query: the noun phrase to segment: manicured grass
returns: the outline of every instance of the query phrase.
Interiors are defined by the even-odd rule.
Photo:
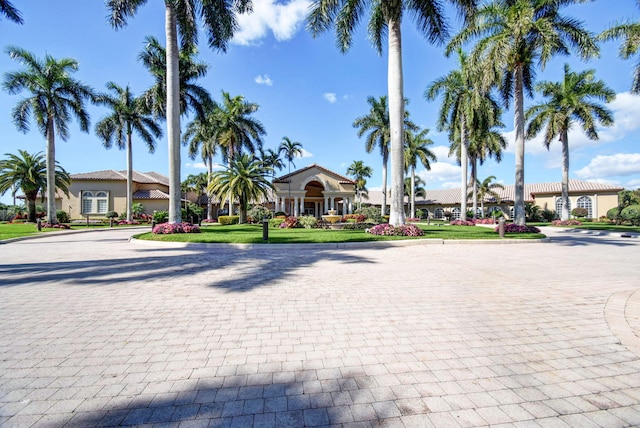
[[[18,237],[36,235],[42,233],[37,231],[37,226],[33,223],[0,223],[0,240],[4,240]],[[42,232],[47,232],[56,231],[61,229],[55,229],[42,229]]]
[[[565,226],[568,227],[582,229],[595,230],[599,230],[619,232],[623,232],[640,233],[640,227],[634,226],[620,225],[601,223],[584,223],[579,226]]]
[[[418,224],[425,232],[424,237],[375,236],[360,230],[335,230],[313,229],[285,229],[269,228],[269,243],[332,243],[400,240],[433,239],[499,239],[498,235],[493,229],[484,227],[452,226],[443,226]],[[189,234],[155,235],[148,233],[137,235],[136,238],[156,241],[206,243],[235,243],[256,244],[263,243],[261,225],[243,225],[217,226],[203,226],[201,234]],[[508,234],[507,238],[526,239],[535,239],[545,237],[541,234]]]

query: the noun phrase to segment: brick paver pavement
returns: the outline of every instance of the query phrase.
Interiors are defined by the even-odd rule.
[[[214,246],[177,247],[169,245],[128,243],[126,229],[44,237],[0,245],[0,427],[176,426],[261,427],[342,426],[348,427],[499,426],[640,426],[640,239],[609,236],[559,236],[550,242],[506,245],[500,243],[353,247],[267,247],[248,249]]]

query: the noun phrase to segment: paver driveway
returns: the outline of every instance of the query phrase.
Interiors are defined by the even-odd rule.
[[[429,245],[335,249],[314,247],[246,249],[227,247],[177,247],[128,243],[126,229],[45,237],[0,245],[0,425],[7,427],[148,425],[153,426],[453,426],[640,426],[640,239],[566,234],[549,242],[506,245],[497,243]]]

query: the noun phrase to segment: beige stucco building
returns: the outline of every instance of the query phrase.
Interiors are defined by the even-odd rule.
[[[345,214],[352,213],[355,205],[355,182],[347,178],[316,164],[314,164],[274,179],[275,193],[273,199],[275,211],[283,211],[290,215],[298,216],[304,214],[319,217],[331,209],[335,209],[338,214]]]

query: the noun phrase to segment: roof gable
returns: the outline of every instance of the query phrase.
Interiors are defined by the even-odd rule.
[[[274,181],[274,183],[287,183],[292,180],[293,177],[300,175],[304,175],[313,174],[315,169],[318,173],[322,173],[337,181],[341,184],[351,184],[355,185],[354,181],[346,177],[336,173],[319,165],[314,163],[314,164],[308,166],[297,170],[280,177],[277,177]]]

